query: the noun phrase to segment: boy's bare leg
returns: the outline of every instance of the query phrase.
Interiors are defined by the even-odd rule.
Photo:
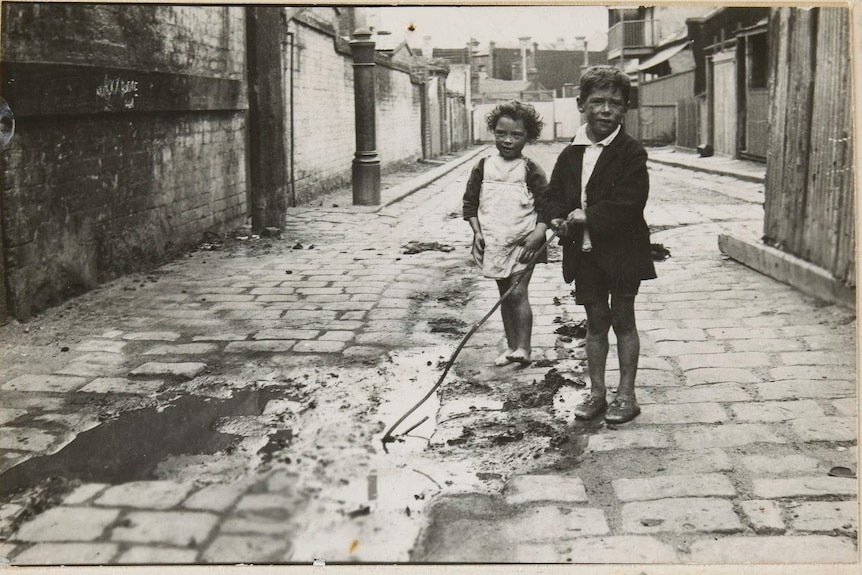
[[[609,349],[608,334],[612,319],[610,310],[606,302],[600,302],[585,305],[587,317],[587,332],[586,341],[587,363],[590,380],[590,396],[574,409],[575,416],[582,419],[594,419],[607,405],[605,398],[606,394],[605,373],[607,357]]]
[[[613,328],[617,339],[620,373],[620,381],[616,397],[635,398],[635,384],[640,348],[639,336],[636,326],[634,307],[634,297],[613,297],[611,306],[613,319]]]
[[[635,397],[635,382],[639,353],[639,337],[636,327],[634,311],[634,296],[612,298],[612,306],[613,326],[617,338],[620,369],[620,382],[615,399],[609,406],[605,415],[605,420],[609,423],[619,424],[627,422],[635,418],[641,411]]]
[[[611,326],[611,312],[606,303],[586,304],[587,322],[586,347],[588,370],[591,383],[591,395],[605,397],[606,393],[605,375],[607,358],[609,350],[608,332]]]

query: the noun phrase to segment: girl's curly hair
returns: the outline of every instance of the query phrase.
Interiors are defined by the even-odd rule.
[[[486,117],[488,130],[493,133],[500,118],[505,116],[515,120],[522,120],[526,131],[526,141],[529,143],[535,142],[539,137],[544,126],[544,122],[533,106],[517,101],[513,101],[496,106]]]

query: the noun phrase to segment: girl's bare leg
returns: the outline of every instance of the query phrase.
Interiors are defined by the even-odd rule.
[[[513,352],[506,357],[510,360],[522,363],[529,363],[531,359],[531,341],[533,317],[529,299],[528,288],[532,273],[532,267],[520,273],[521,279],[510,296],[513,328],[515,348]],[[510,278],[513,283],[518,280],[519,274]]]
[[[513,362],[507,357],[514,352],[517,346],[517,337],[513,310],[510,296],[501,303],[500,310],[508,349],[495,359],[494,364],[500,366]],[[508,290],[512,282],[512,277],[496,279],[499,292],[501,296]]]

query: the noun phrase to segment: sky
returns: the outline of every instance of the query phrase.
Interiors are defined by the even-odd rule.
[[[516,44],[520,36],[530,36],[532,42],[555,42],[559,37],[570,43],[578,36],[586,36],[590,50],[602,50],[607,46],[607,8],[603,6],[531,6],[424,6],[378,7],[375,15],[370,16],[369,25],[374,25],[379,30],[389,31],[398,39],[409,37],[411,47],[422,47],[424,36],[432,36],[432,46],[442,48],[455,48],[464,46],[471,37],[480,42],[480,48],[486,48],[489,41],[504,42]],[[407,32],[411,24],[414,30]]]

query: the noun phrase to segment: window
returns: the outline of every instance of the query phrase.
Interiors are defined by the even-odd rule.
[[[767,33],[759,34],[748,36],[746,41],[747,51],[748,73],[748,84],[751,89],[767,88],[768,76],[768,56]]]

